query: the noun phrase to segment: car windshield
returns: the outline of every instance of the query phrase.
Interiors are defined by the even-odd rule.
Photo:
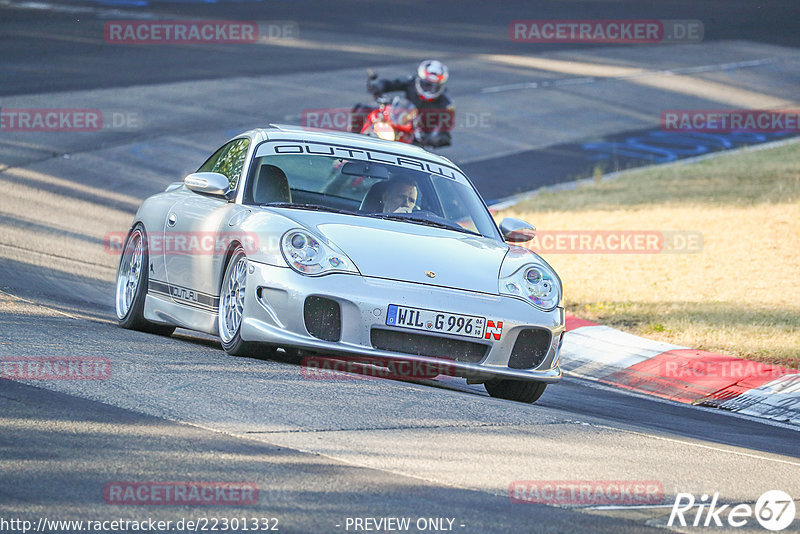
[[[272,154],[262,148],[257,152],[245,188],[243,203],[300,209],[327,211],[394,220],[494,238],[499,238],[494,222],[477,194],[462,175],[452,168],[401,156],[394,156],[394,164],[384,154],[381,162],[329,154],[321,155],[304,153]],[[350,154],[364,156],[351,150]]]

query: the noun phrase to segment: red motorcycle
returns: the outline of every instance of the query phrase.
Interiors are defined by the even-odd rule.
[[[425,141],[427,132],[434,131],[429,127],[426,131],[424,122],[427,116],[429,123],[430,114],[423,116],[419,109],[405,96],[394,96],[382,95],[375,98],[378,107],[358,104],[351,111],[349,127],[350,132],[372,136],[387,140],[397,141],[422,146],[435,146]],[[368,70],[368,80],[374,80],[378,77],[373,71]]]
[[[425,147],[437,148],[450,145],[450,134],[454,120],[454,108],[440,109],[419,109],[405,96],[382,96],[375,97],[377,107],[358,104],[351,110],[348,131],[376,137],[387,140],[397,141]],[[378,77],[374,72],[367,71],[370,82]]]
[[[380,138],[386,140],[398,141],[406,143],[415,143],[415,121],[419,114],[415,106],[407,99],[399,95],[392,98],[385,96],[380,96],[376,100],[380,107],[369,112],[365,118],[359,133]]]

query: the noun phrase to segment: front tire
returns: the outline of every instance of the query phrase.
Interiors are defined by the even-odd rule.
[[[148,269],[149,263],[149,255],[146,232],[142,223],[137,223],[128,234],[118,266],[116,288],[116,312],[119,325],[124,328],[167,336],[171,335],[175,330],[174,326],[157,324],[144,319],[144,307],[149,279]]]
[[[248,262],[243,246],[239,245],[231,252],[222,281],[218,311],[218,327],[222,348],[229,354],[236,356],[249,356],[263,358],[271,356],[275,350],[264,345],[242,340],[240,332],[244,316]]]
[[[488,393],[493,397],[531,404],[536,402],[541,396],[546,388],[547,384],[543,382],[500,379],[492,379],[483,384]]]

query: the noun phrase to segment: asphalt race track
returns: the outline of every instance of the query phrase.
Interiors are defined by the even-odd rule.
[[[169,339],[118,328],[112,303],[118,251],[103,246],[110,233],[126,231],[140,201],[196,169],[209,153],[236,133],[271,122],[298,123],[308,110],[339,110],[368,99],[363,87],[367,67],[389,77],[409,73],[420,59],[439,56],[452,69],[450,92],[459,107],[453,146],[441,152],[463,166],[486,199],[497,199],[533,188],[630,166],[681,158],[786,137],[785,131],[746,140],[655,138],[662,109],[800,108],[800,8],[796,1],[622,2],[338,2],[158,2],[149,0],[50,2],[0,1],[0,111],[23,108],[102,109],[103,127],[96,132],[0,132],[0,357],[72,356],[109,358],[111,377],[96,381],[0,381],[0,533],[23,532],[2,520],[187,520],[242,517],[276,518],[281,532],[366,532],[352,518],[413,518],[411,531],[502,532],[644,532],[665,527],[677,493],[718,495],[721,503],[753,505],[766,490],[782,489],[800,505],[800,435],[797,428],[630,394],[571,378],[549,388],[532,407],[491,398],[479,387],[448,379],[419,382],[349,378],[312,380],[296,364],[226,356],[216,339],[180,330]],[[705,24],[702,43],[637,46],[515,43],[508,38],[510,20],[533,19],[693,19]],[[289,23],[297,34],[248,44],[123,45],[104,42],[104,23],[134,18],[138,20],[214,19],[259,21],[263,29]],[[131,506],[107,503],[104,487],[126,481],[236,481],[258,486],[257,504],[204,506]],[[664,497],[651,507],[512,503],[508,488],[514,481],[658,482]],[[753,517],[745,527],[670,527],[680,532],[764,532]],[[800,518],[785,531],[800,530]]]

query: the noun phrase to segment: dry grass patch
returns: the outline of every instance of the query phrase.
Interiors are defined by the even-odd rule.
[[[557,193],[545,193],[497,214],[498,220],[505,216],[515,216],[532,222],[539,230],[678,230],[703,233],[703,249],[693,253],[622,254],[542,254],[558,272],[564,283],[567,312],[653,339],[756,360],[800,368],[800,155],[797,142],[777,148],[724,155],[701,162],[635,171],[613,181]]]

